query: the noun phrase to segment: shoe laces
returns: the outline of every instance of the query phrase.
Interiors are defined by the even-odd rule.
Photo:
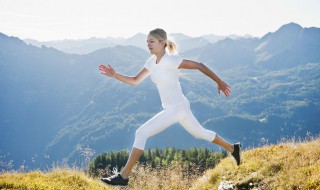
[[[113,179],[117,177],[119,173],[118,171],[118,167],[116,166],[117,167],[113,167],[112,173],[115,174],[111,176],[110,179]]]

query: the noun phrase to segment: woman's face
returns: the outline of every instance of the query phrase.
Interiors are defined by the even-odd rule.
[[[163,51],[164,50],[164,46],[165,46],[164,40],[159,40],[155,37],[149,34],[147,38],[147,42],[148,46],[149,49],[151,54],[156,54]]]

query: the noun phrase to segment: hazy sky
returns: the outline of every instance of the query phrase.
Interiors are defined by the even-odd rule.
[[[282,25],[291,22],[295,22],[305,27],[320,27],[320,0],[202,0],[97,0],[0,0],[0,32],[10,36],[16,36],[23,39],[30,38],[42,41],[65,39],[83,39],[93,37],[130,37],[139,32],[143,33],[147,33],[151,30],[158,27],[165,29],[169,33],[182,33],[192,36],[198,36],[208,34],[224,35],[233,34],[243,35],[248,34],[260,37],[268,32],[277,30]]]

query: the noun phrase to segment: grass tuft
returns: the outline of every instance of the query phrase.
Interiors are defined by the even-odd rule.
[[[48,172],[34,171],[26,173],[19,172],[15,172],[5,173],[0,176],[0,189],[8,189],[31,190],[55,190],[59,189],[74,190],[88,190],[86,189],[95,190],[106,190],[111,189],[104,185],[97,179],[93,179],[88,176],[83,172],[79,170],[67,168],[56,168]]]
[[[236,188],[237,189],[287,189],[320,190],[320,138],[316,138],[309,141],[292,141],[282,142],[277,145],[272,145],[245,151],[242,156],[243,158],[243,163],[238,168],[233,162],[235,161],[230,157],[223,159],[215,168],[205,171],[207,172],[203,175],[210,180],[204,181],[200,179],[196,182],[194,184],[192,189],[217,189],[221,182],[226,181],[232,181]]]
[[[207,170],[204,175],[195,168],[192,172],[184,169],[183,165],[179,164],[175,164],[154,168],[149,165],[139,164],[135,166],[131,176],[128,189],[137,190],[156,190],[160,189],[164,190],[203,189],[217,189],[221,182],[228,182],[234,184],[236,189],[283,189],[320,190],[320,137],[304,141],[293,141],[281,142],[276,145],[272,145],[245,151],[243,153],[243,163],[239,166],[236,165],[234,159],[230,157],[223,159],[215,168]],[[48,172],[32,171],[27,173],[21,172],[8,172],[0,174],[0,189],[39,190],[51,190],[55,189],[78,190],[100,190],[117,189],[105,185],[97,178],[93,178],[81,170],[61,166],[54,168]]]

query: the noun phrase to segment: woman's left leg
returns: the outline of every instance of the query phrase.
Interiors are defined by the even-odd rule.
[[[186,110],[183,118],[179,121],[182,126],[190,133],[196,137],[199,138],[207,140],[225,148],[225,149],[231,153],[231,154],[235,159],[238,165],[242,164],[241,163],[241,144],[239,143],[231,144],[220,137],[214,132],[209,130],[207,130],[203,127],[201,125],[194,116],[191,111],[190,108]]]
[[[217,134],[215,138],[212,142],[214,143],[225,148],[227,151],[232,152],[234,151],[234,145],[229,143],[229,142],[226,141],[218,135]]]
[[[229,143],[219,136],[214,132],[206,129],[201,125],[192,113],[191,110],[187,110],[185,115],[183,119],[180,120],[180,124],[190,133],[197,138],[200,138],[214,143],[226,149],[228,151],[233,153],[234,145]]]

